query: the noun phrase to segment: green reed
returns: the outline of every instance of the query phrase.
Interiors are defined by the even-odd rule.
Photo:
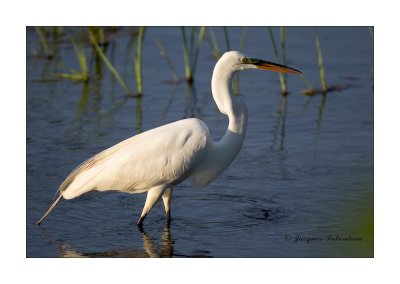
[[[140,27],[139,30],[138,38],[136,55],[134,61],[135,76],[136,80],[137,94],[138,97],[142,96],[142,50],[145,27]]]
[[[130,92],[125,82],[118,72],[114,67],[102,50],[101,50],[95,36],[91,30],[89,28],[89,35],[90,41],[92,45],[95,49],[100,57],[111,72],[120,84],[121,86],[124,90],[126,94],[130,94]]]
[[[100,46],[105,45],[107,44],[106,39],[104,28],[99,26],[92,26],[87,29],[92,33],[92,34],[96,40],[96,43]]]
[[[81,110],[84,110],[87,103],[89,99],[88,90],[89,92],[89,84],[85,84],[87,83],[83,84],[82,89],[81,96],[78,104],[78,108]]]
[[[240,84],[239,80],[240,74],[239,72],[235,74],[232,80],[232,90],[234,95],[239,95],[240,89]],[[244,41],[247,35],[248,27],[243,27],[243,29],[239,44],[239,51],[242,51],[244,43]]]
[[[142,126],[143,111],[142,106],[142,97],[138,97],[138,99],[136,101],[136,129],[140,134],[143,131]]]
[[[72,36],[70,36],[70,39],[73,45],[74,50],[77,56],[81,70],[82,79],[83,81],[87,81],[89,77],[88,74],[87,62],[86,57],[85,47],[84,43],[78,44],[80,45],[77,44]]]
[[[161,43],[157,38],[155,41],[157,45],[160,50],[160,55],[166,62],[172,74],[173,80],[173,81],[175,84],[179,83],[179,80],[172,63],[168,55],[168,54]]]
[[[194,74],[197,63],[197,60],[201,44],[203,40],[205,32],[205,27],[196,28],[194,27],[191,28],[190,37],[190,41],[188,42],[186,34],[185,27],[181,27],[181,31],[182,37],[183,48],[184,64],[186,80],[189,85],[193,83]],[[197,40],[195,40],[195,35],[197,32]]]
[[[71,42],[80,67],[80,71],[74,70],[76,69],[71,69],[71,73],[60,73],[55,75],[58,77],[64,79],[76,80],[86,82],[89,80],[89,75],[87,62],[86,55],[85,45],[83,41],[80,41],[77,43],[72,35],[68,34],[68,36]]]
[[[49,54],[49,49],[47,40],[45,35],[40,26],[35,26],[35,30],[37,34],[42,47],[44,52],[46,55]]]
[[[326,77],[324,68],[323,63],[323,58],[320,43],[318,34],[317,32],[315,41],[317,52],[318,64],[320,76],[322,90],[322,94],[325,95],[327,92],[327,88]]]
[[[281,51],[282,63],[283,65],[287,65],[286,52],[286,27],[280,27],[280,43]]]
[[[101,48],[103,53],[106,54],[107,50],[109,46],[109,41],[107,41],[105,28],[100,26],[92,26],[87,29],[91,31],[95,38],[96,42]],[[103,66],[102,61],[103,61],[99,54],[95,48],[92,48],[92,52],[94,56],[94,68],[97,78],[101,78],[103,75]]]
[[[323,57],[318,33],[318,29],[316,29],[315,42],[316,49],[317,55],[317,61],[319,72],[320,81],[321,85],[321,89],[317,89],[313,87],[311,83],[307,80],[304,74],[300,74],[300,77],[306,85],[307,89],[302,92],[302,94],[310,96],[313,96],[319,93],[320,93],[324,96],[329,92],[336,91],[340,91],[346,88],[347,88],[347,86],[338,84],[339,85],[333,85],[328,87],[326,80],[326,75],[323,62]]]
[[[224,35],[225,42],[226,46],[226,50],[229,51],[231,50],[229,38],[228,31],[227,27],[223,27]]]
[[[208,33],[207,32],[208,37],[207,38],[210,46],[212,50],[212,53],[215,59],[218,60],[222,55],[221,51],[220,51],[216,37],[212,27],[208,27],[207,29]]]
[[[186,28],[182,27],[181,26],[181,31],[183,43],[184,66],[185,70],[186,79],[190,84],[193,80],[190,67],[189,52],[189,51],[187,43],[186,34],[184,29]]]
[[[271,27],[268,27],[268,30],[270,39],[273,49],[276,61],[281,64],[285,64],[286,60],[286,52],[285,48],[286,36],[286,28],[284,27],[280,27],[280,42],[281,56],[279,53],[275,40],[272,29]],[[278,73],[279,75],[280,84],[281,88],[282,95],[286,95],[287,93],[286,78],[284,74],[282,73]]]
[[[248,29],[248,27],[243,27],[243,31],[240,39],[239,48],[240,52],[243,48],[244,42],[247,35]]]

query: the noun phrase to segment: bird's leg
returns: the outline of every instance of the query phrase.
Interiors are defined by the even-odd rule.
[[[170,223],[171,217],[170,212],[170,208],[172,196],[172,187],[170,187],[165,189],[163,194],[162,197],[165,209],[166,215],[166,219],[168,226]]]
[[[149,212],[155,204],[159,199],[164,191],[165,187],[163,186],[159,186],[151,188],[149,191],[148,190],[146,201],[140,217],[137,223],[138,226],[141,226],[143,221]]]

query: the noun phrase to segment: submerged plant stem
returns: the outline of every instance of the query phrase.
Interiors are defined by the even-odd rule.
[[[174,83],[178,83],[179,81],[178,77],[176,73],[172,63],[166,51],[159,40],[156,39],[155,41],[160,50],[160,54],[161,56],[166,62],[172,74]]]
[[[84,44],[82,44],[78,45],[74,39],[70,34],[69,37],[73,46],[75,52],[78,59],[81,70],[81,72],[82,80],[86,82],[88,79],[89,78],[88,73],[86,56],[85,52],[85,48]]]
[[[48,54],[48,44],[46,38],[43,33],[40,27],[36,26],[35,25],[35,30],[38,36],[42,46],[45,53]]]
[[[239,72],[234,75],[232,83],[233,94],[237,96],[238,94],[239,96],[240,88],[240,74]],[[240,40],[239,47],[239,51],[242,51],[245,38],[246,38],[248,27],[244,27],[243,30]]]
[[[198,56],[201,44],[203,40],[205,32],[205,27],[200,27],[199,33],[193,57],[191,67],[192,72],[192,76],[194,76],[194,73],[196,68]]]
[[[138,38],[137,53],[135,59],[135,73],[137,89],[137,96],[141,96],[142,94],[142,51],[143,39],[145,27],[140,27],[139,32]]]
[[[318,63],[320,74],[321,85],[323,94],[325,95],[327,91],[327,86],[325,73],[323,65],[323,59],[320,44],[318,33],[317,32],[316,38],[316,42],[315,40],[316,46],[318,59]]]
[[[218,46],[217,40],[213,30],[212,27],[209,27],[208,30],[210,32],[208,32],[210,40],[210,44],[212,49],[213,55],[216,60],[220,60],[219,59],[221,56],[221,52]]]
[[[225,26],[224,28],[223,26],[224,36],[225,41],[226,45],[227,51],[230,51],[231,50],[229,38],[227,27]]]
[[[92,44],[98,53],[100,57],[112,73],[118,81],[124,90],[126,94],[129,94],[130,93],[128,88],[121,76],[120,76],[118,72],[113,66],[101,49],[100,49],[92,32],[89,29],[89,34],[90,40]]]
[[[269,34],[271,42],[274,52],[275,58],[278,63],[282,63],[281,62],[279,55],[279,54],[271,27],[268,27]],[[282,73],[278,73],[281,87],[282,94],[285,95],[287,94],[286,84],[284,74]],[[282,43],[282,37],[281,40],[281,46],[285,47],[284,46],[284,40]],[[282,36],[282,30],[281,32],[281,38]]]
[[[186,37],[185,28],[181,26],[181,30],[183,45],[184,64],[186,79],[188,83],[191,83],[193,80],[191,72],[190,64],[189,59],[189,54],[188,45]]]
[[[194,27],[191,30],[190,41],[190,45],[188,45],[185,29],[184,27],[181,27],[181,30],[184,54],[184,61],[186,80],[188,84],[193,84],[194,73],[196,68],[197,60],[201,44],[204,37],[205,31],[205,27],[200,27],[199,30],[196,44],[194,44],[195,40],[195,36],[196,30]]]
[[[244,27],[243,30],[240,40],[239,47],[239,51],[242,51],[244,43],[244,41],[247,35],[248,27]]]
[[[286,27],[280,27],[280,35],[281,53],[282,63],[283,65],[287,65],[286,54]]]

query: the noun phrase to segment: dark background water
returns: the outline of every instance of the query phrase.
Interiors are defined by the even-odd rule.
[[[34,28],[27,28],[27,257],[103,256],[140,257],[153,256],[204,257],[373,257],[373,40],[368,27],[287,28],[286,53],[289,65],[301,70],[314,87],[321,88],[314,37],[319,34],[328,85],[340,87],[335,91],[310,97],[301,94],[307,87],[299,76],[288,76],[288,96],[282,97],[277,73],[250,71],[240,73],[240,95],[245,98],[249,112],[248,130],[243,147],[230,168],[203,190],[194,190],[186,183],[176,186],[173,193],[171,227],[166,229],[162,203],[156,205],[144,223],[144,231],[139,231],[135,224],[145,202],[145,194],[91,193],[70,201],[63,200],[41,227],[34,225],[47,209],[59,185],[74,167],[92,155],[134,134],[187,117],[197,117],[205,121],[215,139],[219,139],[227,128],[227,118],[219,112],[211,96],[210,83],[212,71],[216,61],[212,54],[209,28],[201,45],[193,89],[183,82],[173,85],[171,73],[155,42],[159,40],[166,50],[179,77],[184,78],[182,42],[180,28],[148,27],[145,32],[143,58],[143,99],[127,98],[117,81],[103,63],[99,78],[92,78],[87,85],[69,80],[54,79],[54,74],[80,68],[72,46],[66,34],[77,34],[80,29],[64,28],[58,44],[56,56],[49,60],[41,55],[41,45]],[[106,53],[128,84],[130,89],[135,90],[133,60],[129,54],[130,28],[119,28],[107,33],[110,40]],[[249,27],[243,46],[243,53],[275,62],[267,27]],[[238,50],[243,28],[228,28],[231,49]],[[213,29],[221,51],[226,50],[223,29],[219,27]],[[93,66],[94,60],[89,46],[85,51]],[[279,29],[274,27],[275,39],[279,44]]]

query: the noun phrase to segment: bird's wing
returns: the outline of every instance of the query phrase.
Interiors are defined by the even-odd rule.
[[[60,187],[61,191],[66,198],[73,198],[91,190],[108,190],[112,189],[131,192],[141,192],[146,191],[152,187],[163,184],[170,185],[177,183],[189,176],[193,168],[204,158],[210,138],[209,130],[204,123],[197,119],[186,119],[153,129],[130,138],[92,157],[76,168],[67,178]]]
[[[105,161],[114,153],[128,145],[132,143],[137,139],[139,135],[136,135],[121,142],[91,157],[76,167],[67,177],[60,186],[59,191],[64,192],[75,179],[78,176],[84,172]]]

